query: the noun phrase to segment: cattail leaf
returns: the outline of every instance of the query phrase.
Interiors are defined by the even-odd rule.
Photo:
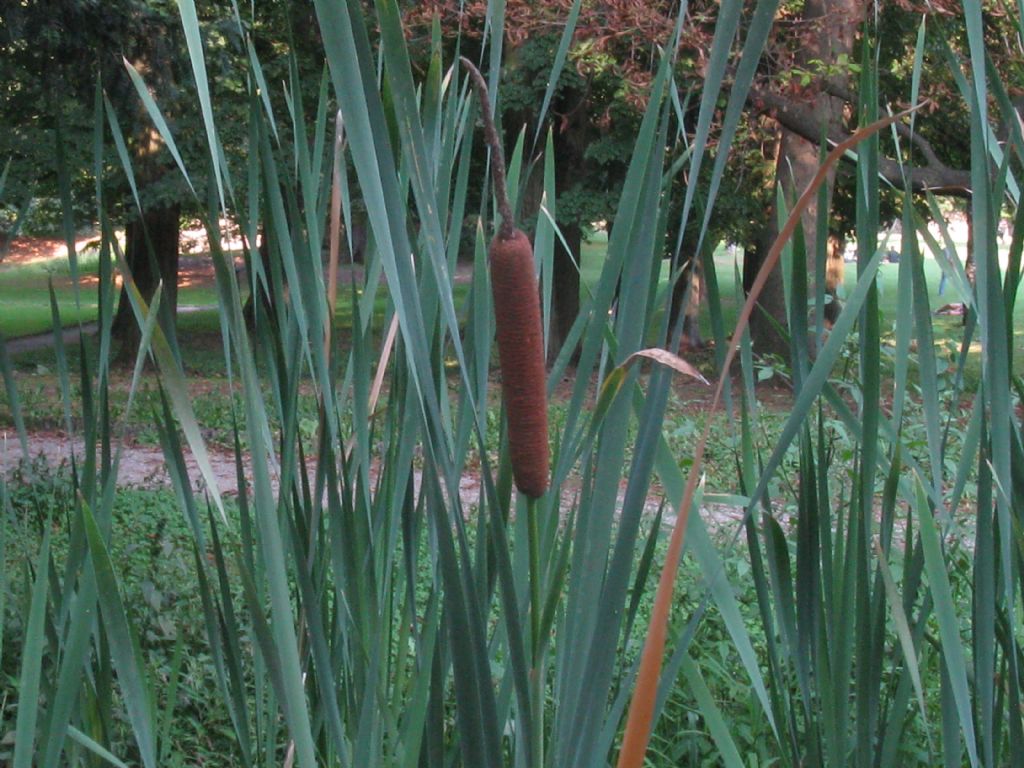
[[[385,74],[392,86],[391,91],[405,151],[411,160],[411,182],[419,210],[433,215],[421,216],[421,229],[432,271],[439,289],[434,294],[440,302],[460,370],[466,369],[458,323],[450,290],[445,290],[451,283],[444,251],[442,225],[438,211],[441,206],[436,197],[438,167],[429,152],[419,115],[409,60],[399,17],[398,4],[393,0],[378,0],[377,5],[384,45],[382,51],[386,65]]]
[[[69,434],[73,434],[71,410],[71,388],[68,384],[71,380],[71,374],[68,368],[68,357],[63,340],[63,327],[60,321],[60,309],[57,303],[57,295],[53,288],[53,276],[50,274],[47,284],[50,296],[50,315],[53,326],[53,356],[56,362],[57,379],[60,383],[60,400],[65,420],[65,428]]]
[[[485,22],[485,33],[489,38],[489,64],[488,69],[489,75],[488,90],[491,95],[491,108],[497,114],[498,87],[504,51],[506,4],[506,0],[489,0],[487,4]]]
[[[71,187],[71,170],[69,166],[64,146],[64,131],[60,120],[57,119],[54,132],[55,144],[55,159],[58,182],[58,192],[61,203],[61,222],[67,253],[70,274],[76,309],[81,310],[81,284],[76,243]]]
[[[677,372],[695,379],[706,385],[710,385],[706,378],[691,364],[678,355],[661,348],[650,348],[637,351],[630,355],[622,365],[625,369],[641,358],[648,359]]]
[[[166,764],[171,758],[175,743],[171,736],[171,729],[174,724],[178,700],[178,691],[185,659],[185,642],[186,636],[184,632],[178,632],[167,674],[167,690],[166,703],[161,714],[158,732],[159,755],[161,764]]]
[[[94,755],[117,768],[128,768],[128,765],[87,735],[72,725],[68,725],[67,730],[67,734],[70,739],[83,747]]]
[[[930,590],[935,604],[935,615],[938,622],[943,664],[954,707],[954,715],[959,721],[959,728],[965,740],[969,759],[972,766],[979,766],[979,762],[970,690],[967,677],[967,665],[957,615],[938,531],[923,489],[919,488],[916,501],[916,507],[920,524],[920,532]],[[945,743],[946,755],[955,754],[953,744]],[[919,479],[919,485],[923,484],[923,479]]]
[[[257,95],[264,108],[268,124],[275,139],[279,141],[279,136],[273,109],[270,100],[270,94],[262,66],[255,49],[252,39],[247,36],[246,43],[246,49],[248,56],[250,71],[255,81]]]
[[[807,376],[804,386],[798,394],[786,422],[771,454],[764,466],[758,484],[751,493],[751,498],[756,504],[766,490],[769,480],[781,462],[786,451],[800,429],[818,394],[822,391],[832,367],[840,355],[848,333],[852,330],[858,309],[862,306],[869,291],[873,288],[875,275],[881,262],[882,252],[878,250],[867,265],[862,276],[850,296],[825,345],[820,352]]]
[[[706,195],[704,217],[701,227],[701,240],[709,229],[710,219],[715,210],[715,203],[730,154],[728,150],[735,136],[736,131],[745,113],[747,99],[751,85],[761,60],[761,54],[773,27],[773,23],[779,0],[759,0],[750,19],[741,57],[729,90],[729,96],[718,139],[720,149],[715,154],[715,162],[707,191],[701,193]],[[695,136],[694,147],[698,146]]]
[[[910,365],[911,340],[913,329],[913,291],[912,260],[904,253],[899,260],[897,282],[897,306],[894,324],[894,337],[893,409],[892,422],[899,430],[903,421],[903,415]],[[902,225],[904,233],[913,230],[908,228],[909,210],[905,200]]]
[[[388,142],[378,144],[376,138],[385,136],[383,107],[375,84],[375,75],[365,67],[373,62],[365,29],[352,21],[359,18],[358,9],[318,1],[316,5],[335,88],[348,126],[351,152],[360,181],[373,233],[379,244],[383,267],[395,299],[394,308],[400,319],[400,327],[412,359],[411,374],[432,429],[437,428],[447,435],[447,426],[440,414],[440,406],[435,390],[427,385],[432,367],[423,319],[422,307],[411,259],[412,250],[404,222],[396,213],[405,210],[404,197],[398,187],[396,163]],[[446,446],[436,455],[439,461],[449,462]],[[446,471],[442,474],[447,478],[453,477],[453,473]]]
[[[627,372],[638,360],[647,359],[685,375],[692,377],[705,384],[710,384],[697,369],[680,356],[659,348],[648,348],[633,353],[621,364],[610,371],[601,385],[591,418],[589,432],[591,438],[595,438],[613,401],[619,396],[626,381]]]
[[[735,589],[726,576],[726,565],[699,514],[688,519],[687,545],[705,575],[704,584],[720,613],[746,672],[750,678],[752,687],[777,738],[779,734],[769,692],[762,675],[758,655],[754,648],[751,636],[741,612]],[[656,470],[665,490],[665,495],[671,504],[673,499],[682,498],[686,478],[669,448],[666,440],[662,436],[659,447]],[[697,506],[710,499],[700,486],[695,492],[694,499]],[[681,653],[684,646],[681,641],[676,648],[676,653]],[[680,510],[673,506],[674,511],[679,514]],[[674,679],[668,675],[667,680]],[[755,568],[755,573],[761,572]]]
[[[225,199],[222,177],[220,173],[221,165],[218,160],[218,139],[213,113],[204,55],[197,14],[194,0],[177,0],[192,69],[211,158],[211,164],[216,182],[221,208],[224,209]]]
[[[173,404],[185,435],[210,494],[224,522],[227,520],[217,478],[213,470],[209,455],[193,408],[184,375],[159,324],[150,326],[147,322],[151,310],[130,278],[130,271],[122,254],[118,253],[120,265],[126,279],[127,295],[137,319],[143,328],[152,327],[152,348],[154,356],[159,363],[164,385]]]
[[[86,568],[82,574],[77,593],[67,620],[67,633],[64,637],[59,671],[47,718],[45,740],[40,745],[42,759],[36,764],[49,767],[59,765],[66,731],[69,736],[72,713],[79,702],[82,674],[90,655],[90,640],[96,615],[97,585],[94,570]]]
[[[731,768],[743,768],[744,764],[724,717],[705,681],[700,669],[690,656],[686,654],[681,666],[683,674],[696,700],[698,707],[703,715],[711,736],[718,749],[717,759],[721,761],[721,765]]]
[[[83,526],[87,537],[97,586],[99,603],[122,695],[134,736],[139,748],[142,763],[148,768],[154,768],[157,764],[155,722],[152,707],[152,697],[136,634],[129,620],[121,595],[121,589],[107,545],[90,508],[84,499],[80,499]]]
[[[903,601],[880,543],[875,540],[875,551],[886,594],[888,606],[891,612],[907,671],[911,679],[917,700],[920,715],[930,744],[931,737],[917,650],[906,613],[903,608]]]
[[[613,527],[631,412],[631,401],[620,398],[613,400],[604,419],[603,438],[595,449],[593,476],[580,507],[587,509],[577,528],[568,584],[565,620],[579,641],[566,648],[556,664],[560,667],[563,706],[555,713],[552,760],[558,765],[590,765],[597,757],[603,714],[592,706],[594,693],[605,682],[609,666],[615,662],[614,644],[621,627],[621,611],[611,618],[601,607],[603,589],[621,589],[621,573],[614,583],[604,584],[606,554],[614,544]],[[626,253],[651,253],[658,212],[667,111],[665,100],[669,62],[667,56],[660,64],[617,211],[617,219],[625,225],[613,228],[607,258],[597,292],[585,311],[593,312],[593,320],[585,330],[579,366],[590,371],[605,354],[608,362],[617,363],[640,346],[646,315],[646,297],[653,265],[650,259],[626,260]],[[607,315],[615,295],[618,278],[628,266],[630,273],[629,296],[619,295],[620,311],[609,334]],[[573,410],[578,399],[581,405],[588,383],[578,377],[564,431],[571,434],[576,427]],[[564,442],[559,462],[566,464],[572,457]],[[626,376],[634,382],[637,370],[629,369]],[[601,349],[606,340],[619,343]]]
[[[582,0],[574,0],[570,7],[547,79],[544,96],[536,116],[536,126],[532,144],[536,148],[543,130],[552,98],[557,87],[567,59],[568,52],[576,30],[582,4]]]
[[[612,232],[607,255],[596,291],[581,304],[580,312],[552,370],[552,380],[566,369],[576,347],[580,346],[576,369],[588,371],[596,370],[600,360],[602,343],[614,337],[605,320],[614,303],[625,258],[626,243],[619,241],[629,235],[623,233],[629,227],[615,227]],[[665,82],[663,65],[651,91],[648,109],[643,119],[623,186],[616,218],[624,222],[635,221],[640,210],[641,186],[650,169],[650,155],[655,144],[660,117],[660,101],[664,93]],[[553,472],[555,478],[567,476],[579,440],[584,438],[585,432],[579,422],[586,409],[583,404],[588,396],[589,383],[586,377],[577,376],[573,388],[562,433],[570,438],[564,441],[559,461]]]
[[[957,296],[965,304],[965,309],[976,309],[976,303],[972,287],[963,265],[957,255],[956,245],[949,230],[948,224],[942,215],[938,201],[933,195],[929,194],[927,198],[932,221],[938,225],[940,236],[937,240],[928,227],[919,228],[918,233],[923,239],[932,257],[936,261],[951,284]]]
[[[22,652],[21,666],[13,761],[13,768],[29,768],[33,763],[35,755],[36,728],[41,700],[42,661],[47,645],[44,633],[48,595],[48,571],[50,556],[50,526],[47,524],[35,569],[36,577],[32,588]]]
[[[732,46],[740,24],[743,3],[738,0],[725,0],[719,4],[714,34],[708,54],[706,69],[703,74],[704,86],[701,90],[701,104],[692,144],[694,150],[689,169],[690,178],[696,178],[700,175],[704,154],[708,146],[712,122],[718,113],[718,105],[723,83],[729,69]],[[681,217],[680,231],[686,226],[699,184],[687,184]],[[749,50],[744,48],[744,59],[749,67],[751,62],[759,60],[764,41],[757,45],[758,34],[755,27],[752,35],[755,41]],[[745,100],[746,92],[743,86],[749,87],[749,81],[740,84],[736,97]],[[723,135],[725,154],[731,137],[728,131]],[[707,217],[701,229],[700,242],[707,229]],[[713,206],[713,198],[708,205],[707,216]],[[737,118],[735,105],[733,119]],[[751,73],[744,71],[745,75],[749,77]],[[769,5],[763,2],[758,5]]]
[[[675,571],[681,554],[684,532],[702,464],[703,453],[710,421],[698,443],[664,565],[652,615],[626,731],[618,763],[621,768],[641,765],[648,741],[667,622]],[[830,152],[822,166],[795,206],[786,225],[764,261],[737,322],[737,329],[726,356],[711,410],[717,406],[731,363],[735,356],[740,340],[738,335],[746,326],[758,296],[809,200],[824,181],[828,170],[844,153],[864,139],[885,128],[903,113],[873,123],[860,129]],[[827,373],[839,352],[838,348],[849,331],[848,326],[845,332],[833,332],[808,377],[808,386],[801,391],[797,402],[806,395],[807,401],[803,408],[804,413],[824,383]],[[854,293],[855,298],[860,291],[860,303],[873,283],[862,277]],[[756,499],[763,495],[769,473],[762,476],[757,491],[751,496]],[[873,275],[878,266],[881,253],[877,253],[864,271]],[[840,314],[839,324],[853,325],[852,312]],[[788,446],[800,425],[790,421],[792,434],[782,443]],[[826,366],[822,366],[828,352],[832,358]],[[810,384],[816,373],[819,380],[815,386]],[[781,460],[777,446],[775,462]]]
[[[550,358],[550,350],[553,315],[553,308],[555,243],[555,231],[557,227],[557,195],[555,185],[555,162],[553,136],[553,131],[549,129],[544,150],[544,189],[534,237],[534,252],[540,268],[542,319],[544,331],[544,355],[546,360]]]
[[[419,763],[419,746],[423,737],[429,711],[429,702],[432,686],[436,686],[438,682],[431,673],[430,660],[433,656],[437,647],[440,623],[438,619],[440,600],[437,592],[432,592],[428,601],[423,622],[423,632],[420,637],[418,649],[420,668],[412,681],[413,688],[407,701],[403,702],[402,742],[408,747],[402,768],[416,768]]]
[[[932,327],[928,288],[925,277],[923,260],[916,237],[908,237],[906,241],[901,259],[909,258],[911,265],[912,291],[912,302],[914,321],[914,332],[918,343],[917,357],[929,459],[933,475],[932,486],[937,493],[944,483],[940,423],[941,400],[938,389],[938,373],[935,355],[935,339]],[[913,209],[908,198],[904,204],[908,211]]]
[[[497,737],[494,693],[489,675],[483,674],[483,666],[488,656],[484,642],[484,631],[480,624],[482,619],[474,607],[472,588],[465,577],[460,573],[456,543],[452,540],[447,511],[441,499],[440,491],[435,480],[427,486],[428,514],[443,516],[435,527],[438,532],[440,564],[446,583],[444,594],[446,630],[454,669],[454,691],[460,726],[458,732],[463,759],[469,764],[484,766],[498,766],[499,753],[495,748]]]
[[[18,438],[22,453],[26,461],[30,458],[27,435],[13,368],[7,350],[7,345],[5,335],[0,330],[0,372],[3,376],[8,405]]]

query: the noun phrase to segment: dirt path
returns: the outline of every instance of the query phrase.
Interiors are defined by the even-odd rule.
[[[25,463],[17,436],[11,432],[0,430],[0,475],[12,482],[32,482],[34,472],[51,471],[70,464],[72,455],[80,462],[84,452],[83,441],[57,432],[35,432],[28,436],[30,462]],[[154,446],[127,444],[122,449],[118,473],[118,486],[150,489],[171,488],[171,482],[161,449]],[[210,466],[220,492],[224,496],[237,496],[238,486],[234,456],[226,451],[209,449]],[[742,520],[743,508],[720,504],[705,504],[701,511],[704,521],[713,529],[732,528]],[[459,493],[464,512],[468,515],[479,506],[482,491],[480,476],[474,472],[468,472],[461,477]],[[185,450],[185,462],[192,489],[200,498],[205,491],[206,483],[192,452]],[[660,494],[652,493],[645,502],[645,513],[653,517],[664,500]],[[563,489],[563,509],[574,503],[578,490],[567,487]],[[675,524],[675,516],[666,510],[662,525],[670,529]],[[414,485],[418,489],[422,480],[420,470],[415,470]],[[271,470],[272,483],[276,494],[278,486],[278,476]],[[245,468],[247,483],[251,483],[251,466]],[[622,503],[625,490],[624,486],[619,492],[618,505]],[[371,472],[371,481],[376,479],[376,467]]]
[[[43,333],[20,337],[6,341],[6,349],[8,354],[13,355],[35,350],[48,348],[54,345],[54,335],[51,330]],[[76,343],[82,334],[89,336],[94,335],[98,330],[98,322],[84,323],[81,327],[66,328],[62,333],[63,341],[66,346]]]
[[[33,473],[69,466],[72,456],[80,463],[84,453],[84,441],[56,432],[38,432],[27,435],[30,461],[26,463],[16,434],[0,430],[0,475],[15,482],[32,482]],[[170,488],[172,484],[161,449],[155,446],[126,444],[122,448],[118,470],[118,486],[152,489]],[[210,467],[220,493],[227,496],[238,495],[238,482],[234,454],[208,447]],[[460,500],[467,511],[478,505],[481,489],[479,476],[467,473],[460,482]],[[185,449],[185,463],[191,486],[195,493],[202,494],[207,485],[193,453]],[[278,474],[271,467],[271,479],[275,493],[278,486]],[[245,466],[246,484],[251,483],[251,466]],[[418,470],[414,481],[419,487],[420,475]],[[371,469],[371,481],[377,473]]]
[[[71,438],[58,432],[35,432],[28,435],[30,463],[26,466],[17,436],[12,432],[0,433],[0,473],[9,478],[16,474],[21,479],[30,480],[33,466],[41,463],[53,470],[69,463],[73,455],[79,463],[84,454],[84,442],[79,438]],[[161,449],[154,446],[127,444],[122,447],[118,476],[118,486],[149,488],[171,487],[171,483]],[[222,493],[237,493],[236,475],[233,456],[220,452],[210,452],[211,467]],[[200,491],[205,485],[197,463],[191,453],[186,453],[186,466],[194,490]]]

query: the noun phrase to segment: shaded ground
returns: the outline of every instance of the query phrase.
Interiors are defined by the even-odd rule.
[[[14,355],[30,351],[48,348],[54,344],[53,331],[48,331],[44,333],[23,336],[7,341],[6,348],[9,355]],[[94,335],[98,330],[98,324],[94,322],[85,324],[80,327],[67,328],[63,330],[62,338],[66,346],[76,343],[79,337],[83,333],[88,336]]]

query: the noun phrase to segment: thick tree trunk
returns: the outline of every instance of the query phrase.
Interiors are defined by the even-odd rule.
[[[750,322],[751,341],[756,351],[763,354],[778,354],[788,358],[788,344],[783,331],[786,327],[785,298],[782,270],[777,268],[768,273],[766,282],[759,295]],[[744,250],[743,280],[745,295],[750,292],[763,262],[774,241],[774,228],[765,227],[753,245]],[[770,209],[768,216],[774,215]]]
[[[787,206],[792,206],[810,182],[819,167],[820,151],[818,146],[789,131],[782,129],[776,169],[776,181],[781,187]],[[784,328],[788,325],[781,267],[777,265],[758,302],[765,313],[773,322],[763,322],[765,316],[752,318],[752,338],[755,349],[762,353],[772,353],[788,358],[789,348],[784,335],[777,326]],[[817,201],[813,201],[801,217],[801,225],[805,247],[808,280],[814,281],[819,255],[817,251]],[[773,215],[766,218],[756,255],[766,255],[777,238],[779,231],[777,216]],[[842,277],[842,271],[832,271],[834,285],[826,283],[825,292],[833,297]],[[835,176],[834,168],[826,178],[826,199],[830,202]],[[808,296],[816,295],[813,284],[808,287]],[[833,100],[824,95],[821,100],[827,104]],[[761,261],[756,261],[750,268],[759,268]],[[829,262],[825,252],[819,256]]]
[[[125,226],[125,259],[135,285],[144,300],[150,304],[158,286],[163,283],[159,315],[161,326],[173,345],[176,313],[181,205],[175,198],[149,193],[155,186],[166,179],[168,173],[175,173],[162,139],[139,100],[132,99],[135,111],[130,147],[143,210],[135,210]],[[153,93],[166,93],[173,84],[173,52],[166,39],[155,29],[141,41],[132,62],[134,67],[145,77]],[[114,339],[121,343],[117,359],[123,363],[134,358],[140,339],[140,328],[124,286],[111,330]]]
[[[803,16],[809,27],[797,63],[810,68],[834,64],[841,55],[851,56],[857,30],[863,20],[867,5],[863,0],[806,0]],[[776,167],[776,183],[781,186],[786,203],[792,206],[808,185],[818,169],[821,152],[818,144],[782,127]],[[807,97],[813,102],[815,112],[831,131],[840,127],[843,121],[844,102],[836,97],[828,95],[819,83]],[[764,323],[755,318],[751,330],[755,347],[761,352],[770,352],[788,356],[788,346],[772,322]],[[777,268],[759,302],[766,314],[785,327],[786,315],[782,286],[781,269]],[[801,216],[809,276],[816,275],[817,253],[817,198]],[[755,260],[764,256],[778,235],[778,224],[776,215],[768,215],[760,240],[751,257]],[[830,206],[835,174],[834,169],[826,178],[826,204]],[[753,260],[749,267],[745,264],[745,285],[747,273],[754,275],[762,262]],[[837,281],[841,280],[842,271],[833,268],[826,270],[826,275]],[[825,290],[833,296],[838,284],[827,280]],[[820,257],[831,263],[825,252]],[[832,78],[842,80],[842,74]]]
[[[179,260],[180,204],[173,204],[147,209],[142,217],[129,222],[126,226],[125,258],[136,286],[145,301],[150,304],[159,284],[163,282],[160,317],[165,333],[173,333],[173,322],[177,307],[177,279]],[[113,323],[112,334],[121,344],[121,357],[129,359],[134,356],[140,340],[140,329],[127,294],[127,288],[122,288],[120,301]]]

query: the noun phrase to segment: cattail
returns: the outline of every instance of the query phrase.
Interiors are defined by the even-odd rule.
[[[525,495],[536,498],[545,492],[548,482],[548,438],[545,370],[539,296],[530,241],[522,231],[513,229],[511,239],[505,239],[499,234],[491,244],[489,254],[503,397],[507,416],[511,463],[516,486]]]
[[[540,304],[532,248],[528,237],[514,226],[505,188],[504,160],[491,113],[485,81],[473,64],[463,57],[462,62],[471,74],[480,101],[486,136],[492,155],[493,178],[502,224],[489,249],[489,257],[503,398],[507,417],[510,455],[515,483],[520,492],[533,499],[543,495],[548,485],[549,460],[545,369]]]

